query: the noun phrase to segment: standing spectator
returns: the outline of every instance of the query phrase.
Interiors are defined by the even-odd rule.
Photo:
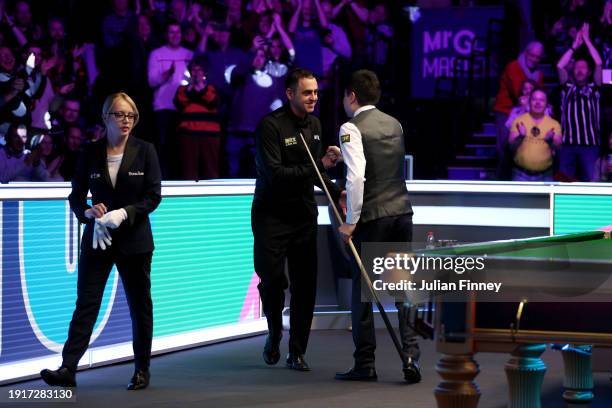
[[[242,0],[227,0],[225,3],[227,10],[225,23],[228,28],[240,27],[242,19]]]
[[[65,98],[60,108],[57,113],[53,118],[51,122],[52,127],[51,131],[52,135],[60,135],[62,138],[66,129],[70,126],[74,126],[83,127],[83,121],[80,114],[81,112],[81,102],[77,99],[71,96]]]
[[[141,139],[153,142],[154,140],[153,112],[152,108],[153,100],[153,93],[148,81],[148,63],[151,51],[160,46],[152,29],[151,19],[146,15],[138,15],[136,31],[129,36],[128,56],[130,63],[127,68],[125,89],[139,107],[139,125],[134,131],[134,135]]]
[[[521,86],[521,94],[519,98],[519,104],[513,108],[506,123],[506,127],[510,132],[515,119],[525,113],[529,112],[529,101],[531,93],[540,86],[536,82],[530,79],[526,79]],[[549,104],[546,109],[546,113],[549,117],[553,115],[553,107]]]
[[[80,153],[82,144],[82,129],[76,126],[71,126],[66,129],[65,134],[63,158],[59,171],[64,181],[70,181],[75,173],[78,157]]]
[[[168,21],[174,21],[180,24],[181,28],[185,28],[190,24],[187,20],[188,15],[187,4],[185,0],[171,0],[170,5],[168,16]]]
[[[47,35],[45,43],[46,48],[50,54],[54,56],[62,55],[68,50],[66,39],[65,27],[64,22],[61,18],[57,17],[53,17],[48,20],[48,28]]]
[[[293,38],[296,54],[296,65],[313,72],[317,78],[323,75],[322,49],[322,28],[326,28],[328,25],[327,19],[321,7],[320,0],[297,0],[297,6],[291,19],[288,26],[289,33],[293,34]],[[316,16],[314,13],[313,7],[316,8]]]
[[[21,27],[14,23],[14,17],[9,16],[4,10],[0,10],[3,13],[0,17],[5,24],[9,28],[5,30],[6,35],[3,33],[2,43],[5,44],[10,45],[14,48],[24,47],[29,41]],[[4,8],[4,3],[1,7]]]
[[[256,48],[252,55],[251,63],[242,62],[231,73],[231,83],[234,90],[227,129],[228,133],[226,143],[229,177],[255,177],[254,155],[255,149],[255,131],[259,122],[264,116],[282,105],[282,90],[281,86],[284,81],[284,77],[276,78],[269,75],[263,71],[266,61],[266,51],[262,48]],[[259,37],[255,37],[254,44],[259,43]]]
[[[219,161],[221,128],[218,107],[218,98],[215,88],[206,81],[205,64],[200,58],[191,61],[189,68],[190,76],[190,83],[179,87],[176,94],[175,103],[180,114],[180,119],[177,134],[180,156],[182,178],[186,180],[197,180],[219,178]]]
[[[47,49],[45,53],[50,55],[49,62],[50,65],[47,71],[47,76],[51,82],[54,90],[57,94],[64,95],[71,94],[84,99],[88,96],[89,90],[89,82],[84,60],[82,59],[83,48],[76,45],[70,49],[66,49],[65,44],[51,44],[51,48]]]
[[[209,63],[209,80],[217,89],[220,92],[229,85],[229,75],[225,75],[231,67],[236,65],[243,61],[246,56],[245,52],[235,47],[231,43],[231,35],[229,27],[225,24],[211,22],[206,28],[198,48],[198,53],[206,55]],[[209,44],[211,38],[214,44]]]
[[[50,122],[49,109],[50,105],[56,94],[55,93],[51,82],[47,77],[48,71],[56,61],[52,58],[43,61],[42,50],[37,44],[31,44],[27,50],[27,54],[35,56],[35,75],[40,75],[42,81],[41,85],[41,91],[34,96],[32,103],[32,118],[31,127],[35,129],[44,129],[48,130],[51,126]]]
[[[525,79],[530,79],[535,81],[539,86],[543,86],[543,75],[539,68],[539,63],[544,52],[544,48],[542,44],[538,42],[531,42],[526,47],[523,53],[521,53],[517,59],[509,63],[505,68],[500,79],[500,86],[493,110],[495,114],[497,135],[498,171],[498,178],[503,179],[509,179],[508,171],[510,167],[509,162],[509,157],[506,151],[508,139],[508,132],[505,124],[511,111],[514,106],[518,105],[521,85]]]
[[[561,128],[559,123],[546,114],[547,100],[547,95],[540,87],[531,93],[529,112],[520,116],[514,121],[509,137],[509,142],[514,152],[514,167],[512,173],[512,180],[519,181],[553,181],[553,159],[562,142]]]
[[[247,53],[231,44],[231,35],[229,27],[223,23],[214,23],[209,23],[201,40],[198,52],[201,55],[205,55],[208,63],[207,81],[214,86],[219,97],[219,109],[224,130],[226,127],[228,112],[233,90],[230,85],[231,79],[231,72],[237,65],[242,63],[249,58]]]
[[[366,64],[376,71],[384,75],[388,67],[388,57],[391,40],[393,36],[393,29],[387,20],[387,9],[384,3],[379,3],[372,8],[368,15],[368,24],[365,41],[366,45]]]
[[[104,17],[102,24],[103,46],[108,49],[116,48],[122,44],[125,38],[125,35],[128,30],[136,25],[136,14],[128,8],[128,0],[111,0],[112,13]]]
[[[594,41],[596,46],[601,50],[603,55],[602,64],[602,69],[612,69],[612,0],[607,0],[603,8],[603,11],[598,21],[598,24],[595,26],[596,30]]]
[[[265,67],[265,71],[270,75],[277,78],[285,76],[293,65],[295,57],[295,50],[291,39],[284,29],[281,17],[279,14],[273,14],[273,24],[268,35],[268,39],[270,39],[270,46],[268,51],[269,55],[269,59]]]
[[[357,60],[358,64],[362,64],[376,71],[384,78],[389,77],[386,73],[389,49],[391,40],[393,36],[393,29],[387,22],[387,9],[384,3],[381,2],[373,6],[371,10],[362,8],[357,5],[353,7],[355,14],[366,26],[363,44],[364,46],[358,54]]]
[[[60,167],[63,161],[63,155],[59,154],[51,138],[48,134],[42,134],[40,137],[40,152],[41,160],[45,167],[48,173],[48,177],[47,181],[64,181],[64,179],[60,173]]]
[[[578,177],[582,181],[593,181],[595,168],[594,164],[599,156],[601,143],[600,126],[600,94],[599,90],[602,80],[602,61],[598,52],[591,42],[589,31],[589,25],[585,23],[578,34],[571,48],[567,50],[557,64],[558,72],[562,87],[562,121],[564,138],[560,156],[560,171],[570,177]],[[590,61],[584,56],[575,56],[571,76],[568,70],[568,66],[574,54],[583,44],[585,44],[594,63],[594,71],[590,66]]]
[[[14,17],[13,19],[15,26],[11,28],[21,46],[25,45],[20,43],[19,38],[21,36],[25,37],[27,42],[40,41],[42,37],[42,31],[41,27],[33,22],[30,4],[24,0],[20,0],[15,3],[14,10]],[[19,32],[18,34],[15,30],[15,27]]]
[[[364,60],[366,33],[368,16],[369,12],[366,0],[341,0],[334,8],[332,12],[333,18],[343,22],[343,26],[347,29],[347,33],[352,45],[356,59],[359,60]]]
[[[352,55],[352,49],[345,31],[338,25],[333,23],[334,15],[334,8],[332,2],[328,0],[323,0],[321,3],[322,10],[326,17],[328,24],[323,33],[323,49],[322,60],[324,77],[327,78],[334,63],[337,57],[341,57],[346,59],[350,59]]]
[[[27,135],[25,126],[12,124],[9,128],[6,134],[6,145],[0,148],[0,183],[7,183],[13,181],[47,181],[48,177],[48,173],[43,162],[41,160],[41,151],[40,146],[33,147],[31,152],[26,152],[24,148]]]
[[[148,78],[150,86],[154,89],[153,102],[153,107],[156,124],[157,139],[155,144],[160,157],[160,162],[163,177],[167,179],[177,175],[176,164],[172,162],[176,149],[174,137],[177,123],[177,112],[173,102],[176,92],[182,81],[189,62],[193,56],[193,52],[181,47],[181,28],[178,22],[170,22],[167,27],[167,45],[163,46],[152,51],[149,58],[148,67]]]
[[[34,67],[27,67],[22,70],[18,68],[13,52],[7,47],[0,47],[0,136],[4,135],[9,125],[22,124],[29,126],[31,122],[31,114],[29,110],[31,106],[31,100],[38,97],[38,92],[42,83],[39,76],[35,74],[31,77]]]
[[[108,94],[113,92],[126,91],[129,77],[128,73],[131,57],[128,53],[129,49],[128,37],[135,31],[137,25],[136,14],[130,9],[128,0],[111,0],[111,13],[104,17],[101,24],[102,32],[102,39],[101,44],[96,44],[95,51],[95,62],[99,71],[92,88],[92,106],[88,111],[90,122],[99,118],[98,112]]]
[[[64,21],[60,18],[54,17],[49,20],[47,37],[44,46],[45,55],[49,55],[49,61],[48,76],[52,83],[55,92],[64,95],[68,93],[78,94],[82,98],[88,97],[89,85],[88,76],[83,57],[83,47],[75,44],[71,47],[66,37]]]

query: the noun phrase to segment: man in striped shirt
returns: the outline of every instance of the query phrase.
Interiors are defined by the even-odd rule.
[[[585,23],[578,33],[571,48],[567,50],[558,62],[557,67],[562,88],[562,115],[563,145],[560,151],[560,171],[567,176],[578,178],[582,181],[594,181],[594,164],[598,158],[600,151],[600,95],[599,88],[602,82],[602,61],[598,52],[591,42],[589,34],[589,26]],[[595,68],[591,69],[591,62],[586,55],[573,55],[584,44],[588,50]],[[573,58],[573,66],[570,72],[569,65]]]

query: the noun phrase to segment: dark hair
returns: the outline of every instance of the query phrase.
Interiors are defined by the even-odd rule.
[[[579,61],[585,61],[587,64],[590,72],[594,72],[594,64],[595,66],[593,59],[587,54],[581,50],[580,51],[575,54],[577,55],[574,55],[574,66]]]
[[[180,22],[178,20],[174,19],[169,19],[166,23],[165,30],[166,34],[170,26],[178,26],[181,30],[182,31],[182,27]]]
[[[538,86],[534,88],[531,93],[530,98],[530,100],[534,93],[538,92],[542,92],[546,97],[548,101],[548,95],[545,89],[541,86]]]
[[[540,88],[540,86],[535,80],[528,78],[526,78],[521,84],[520,89],[521,94],[523,89],[523,88],[527,83],[531,85],[532,85],[533,88],[532,91],[538,88]]]
[[[65,28],[65,22],[64,18],[57,16],[51,16],[53,17],[49,17],[47,22],[48,26],[52,23],[55,22],[61,23],[64,28]]]
[[[201,67],[206,73],[208,71],[208,67],[209,63],[208,58],[207,58],[203,55],[196,55],[188,64],[188,68],[190,72],[196,64],[197,66]]]
[[[285,82],[285,89],[291,88],[294,92],[296,90],[300,79],[307,78],[315,78],[314,74],[310,71],[305,69],[300,68],[296,68],[291,70],[287,76]]]
[[[354,72],[351,77],[346,87],[346,93],[354,92],[358,103],[362,106],[369,105],[375,105],[379,102],[381,95],[380,83],[376,74],[372,71],[363,69]]]

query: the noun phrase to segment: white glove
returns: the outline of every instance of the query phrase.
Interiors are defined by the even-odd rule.
[[[122,209],[115,210],[108,212],[101,217],[96,219],[96,223],[98,223],[108,228],[114,229],[119,227],[121,223],[127,219],[127,213],[125,209],[121,208]]]
[[[110,247],[112,243],[112,238],[108,230],[104,225],[100,224],[96,221],[93,227],[94,228],[93,233],[92,246],[94,250],[99,246],[101,250],[105,250],[108,246]]]

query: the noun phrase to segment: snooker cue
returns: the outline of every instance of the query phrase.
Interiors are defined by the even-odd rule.
[[[349,237],[348,244],[352,254],[359,268],[362,277],[367,284],[369,290],[374,299],[374,300],[387,329],[403,364],[405,363],[405,357],[401,345],[385,311],[375,290],[353,242]],[[331,196],[309,148],[301,132],[300,133],[300,137],[303,143],[312,165],[313,165],[327,198],[331,204],[335,215],[341,226],[344,222]]]

